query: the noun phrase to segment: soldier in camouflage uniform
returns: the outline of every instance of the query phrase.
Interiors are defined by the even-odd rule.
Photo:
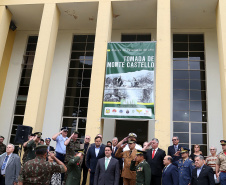
[[[77,140],[79,132],[78,131],[74,131],[74,132],[64,143],[66,147],[65,165],[67,166],[67,165],[71,158],[72,159],[73,159],[76,153],[75,150],[79,150],[80,148],[80,142]],[[67,177],[67,173],[65,173],[64,181],[66,182]]]
[[[30,160],[23,165],[20,172],[18,180],[19,181],[19,185],[29,185],[33,184],[38,185],[49,185],[53,173],[62,173],[66,171],[67,169],[65,165],[59,160],[55,157],[53,153],[50,153],[50,156],[58,163],[56,164],[51,163],[47,161],[46,162],[47,150],[47,146],[45,145],[40,145],[36,147],[36,155],[35,159]]]
[[[67,170],[68,177],[67,175],[66,185],[80,185],[81,175],[81,164],[80,164],[83,158],[84,153],[82,152],[84,151],[78,151],[78,153],[71,159],[70,160],[68,163],[67,167],[68,171]]]
[[[4,143],[3,145],[4,137],[2,136],[0,136],[0,155],[1,155],[6,152],[6,146]]]
[[[27,162],[27,161],[35,158],[36,154],[35,155],[36,148],[38,145],[42,145],[39,142],[42,134],[41,132],[37,132],[32,135],[34,136],[31,136],[31,140],[27,143],[26,148],[27,146],[27,155],[24,161]]]
[[[150,166],[145,159],[146,152],[145,151],[137,150],[136,156],[134,160],[131,161],[130,170],[132,171],[136,171],[136,185],[150,185],[151,181],[151,170]],[[135,167],[137,161],[139,164],[136,166]]]
[[[79,150],[80,148],[80,142],[77,140],[78,136],[79,133],[76,131],[74,131],[74,132],[64,143],[66,147],[66,151],[65,162],[66,165],[68,163],[70,159],[74,158],[75,154],[76,154],[75,150]]]
[[[24,142],[23,145],[24,152],[22,160],[23,164],[27,161],[26,160],[28,152],[27,146],[28,142],[32,140],[34,138],[32,137],[36,135],[32,134],[30,135],[28,135],[28,141]]]

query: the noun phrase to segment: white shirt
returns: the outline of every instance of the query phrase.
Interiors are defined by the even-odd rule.
[[[199,168],[197,168],[197,177],[199,177],[199,176],[204,164]]]
[[[100,150],[100,146],[97,148],[95,144],[95,153],[97,158],[98,155]]]
[[[135,149],[140,150],[142,150],[142,146],[138,144],[136,144],[135,147]],[[126,151],[130,150],[128,144],[127,144],[123,150],[123,152]]]
[[[155,149],[155,152],[154,157],[156,153],[158,149],[159,148],[154,149],[152,147],[152,154]]]

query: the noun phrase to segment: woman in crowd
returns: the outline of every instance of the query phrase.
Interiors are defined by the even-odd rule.
[[[193,152],[190,156],[190,160],[191,158],[194,162],[195,156],[202,155],[203,157],[202,151],[200,151],[200,145],[196,144],[194,146],[194,154]]]

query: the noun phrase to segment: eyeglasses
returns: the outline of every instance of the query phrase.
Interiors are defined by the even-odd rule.
[[[178,139],[172,139],[172,141],[176,141]]]
[[[84,138],[87,139],[91,139],[89,138]]]
[[[212,150],[216,150],[214,149],[209,149]]]

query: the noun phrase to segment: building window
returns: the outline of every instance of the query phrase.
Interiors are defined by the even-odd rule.
[[[191,152],[193,152],[193,147],[195,144],[199,144],[204,155],[207,155],[207,120],[206,97],[205,65],[204,38],[204,34],[174,34],[173,37],[173,133],[175,136],[179,136],[181,144],[192,149]]]
[[[128,42],[143,41],[151,41],[151,34],[122,34],[121,37],[121,41],[124,42]]]
[[[22,70],[20,80],[17,96],[16,103],[14,110],[13,123],[11,131],[10,143],[14,143],[14,141],[16,134],[17,126],[23,124],[23,122],[25,110],[27,99],[29,87],[32,71],[35,54],[37,44],[38,36],[29,36],[26,50],[24,55],[23,56]]]
[[[91,73],[92,69],[93,55],[95,35],[75,35],[73,39],[71,56],[70,60],[67,85],[65,97],[63,114],[62,121],[62,126],[68,127],[70,135],[76,129],[79,133],[79,139],[84,138],[85,134],[86,122],[87,116],[88,102],[90,85]]]

